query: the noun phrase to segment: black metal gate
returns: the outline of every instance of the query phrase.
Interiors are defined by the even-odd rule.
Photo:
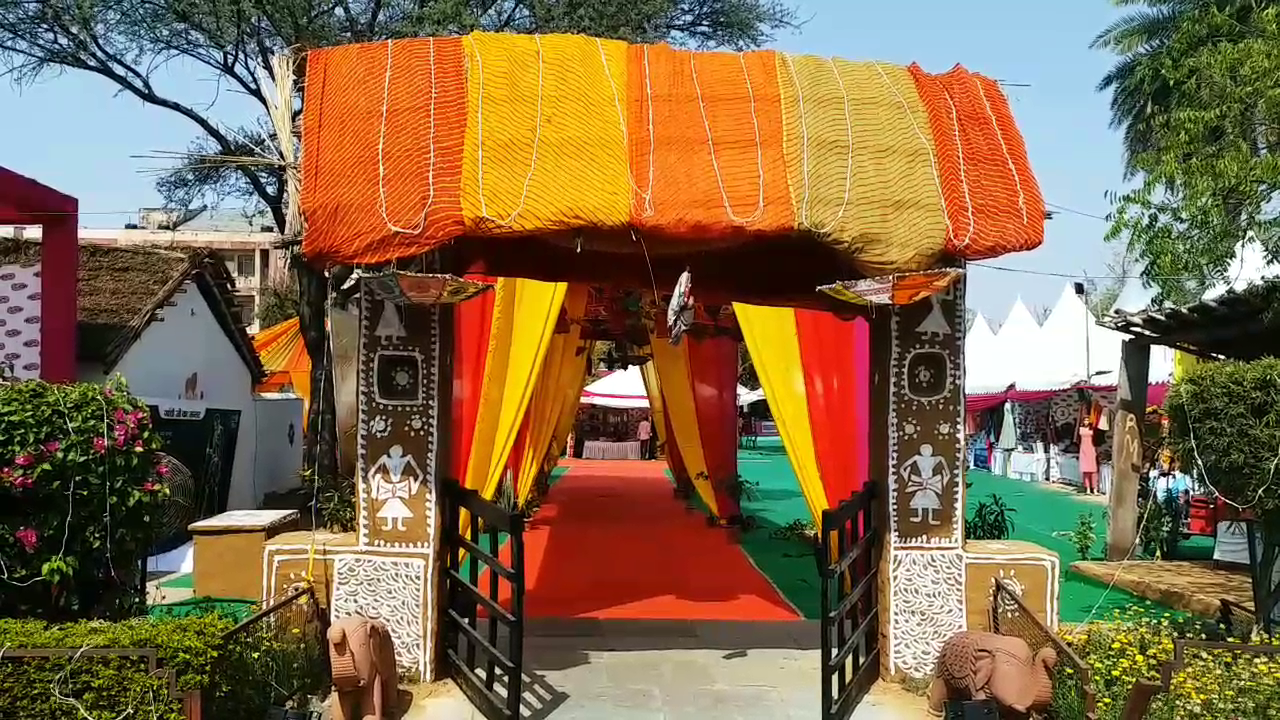
[[[456,481],[445,480],[442,490],[445,562],[442,625],[441,662],[463,692],[488,720],[518,720],[520,713],[524,618],[524,518],[518,513],[510,513],[471,490],[461,487]],[[503,542],[509,547],[509,564],[501,560]]]
[[[875,483],[868,483],[863,490],[834,509],[824,511],[817,557],[821,575],[822,720],[847,720],[879,676],[880,664],[878,590],[877,586],[879,533]]]

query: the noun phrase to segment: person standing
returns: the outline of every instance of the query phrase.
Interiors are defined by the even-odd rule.
[[[1079,448],[1078,455],[1080,471],[1086,495],[1099,495],[1097,482],[1098,468],[1096,450],[1094,444],[1094,432],[1090,418],[1085,418],[1081,424],[1079,431]]]
[[[644,416],[638,425],[637,431],[637,435],[640,442],[642,459],[649,460],[653,460],[652,425],[648,416]]]

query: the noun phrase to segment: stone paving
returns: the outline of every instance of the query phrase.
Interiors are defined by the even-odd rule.
[[[525,641],[525,718],[561,720],[806,720],[819,718],[819,662],[817,623],[714,623],[619,621],[546,621],[532,623]],[[444,683],[417,692],[418,699],[404,720],[483,720],[451,683]],[[854,713],[855,720],[912,720],[926,717],[923,700],[894,686],[877,686]]]

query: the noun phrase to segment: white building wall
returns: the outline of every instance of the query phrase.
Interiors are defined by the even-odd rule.
[[[117,365],[112,374],[124,376],[131,394],[143,398],[202,402],[210,409],[240,410],[240,419],[228,506],[228,510],[257,508],[266,489],[259,488],[255,474],[258,435],[252,376],[247,366],[219,325],[210,307],[193,282],[188,281],[172,298],[174,305],[164,307],[158,320],[151,323]],[[81,381],[103,382],[106,378],[99,367],[81,367]],[[188,394],[188,382],[194,376],[194,393]]]

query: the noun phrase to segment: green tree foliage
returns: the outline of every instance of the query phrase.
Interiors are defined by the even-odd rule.
[[[74,70],[99,76],[145,104],[170,111],[190,121],[197,134],[186,158],[158,182],[158,188],[171,205],[232,200],[266,208],[281,231],[285,230],[286,184],[276,148],[280,145],[267,118],[269,103],[258,78],[272,78],[271,57],[278,52],[388,39],[465,33],[475,30],[530,33],[579,32],[637,42],[666,41],[685,46],[745,49],[767,43],[777,31],[797,28],[797,11],[783,0],[352,0],[0,0],[0,74],[24,85],[48,74]],[[313,370],[309,426],[324,431],[307,433],[307,465],[327,477],[337,472],[333,384],[326,362],[325,306],[329,286],[342,287],[352,268],[336,268],[330,277],[305,263],[295,263],[299,293],[300,325]],[[170,68],[194,69],[212,81],[209,85],[245,96],[260,115],[244,125],[241,105],[233,110],[236,119],[224,115],[229,106],[194,104],[162,81]]]
[[[1275,198],[1280,186],[1280,167],[1275,154],[1280,142],[1280,7],[1267,7],[1253,11],[1245,28],[1235,14],[1207,5],[1187,15],[1163,41],[1161,53],[1148,59],[1144,72],[1157,73],[1167,85],[1163,112],[1144,121],[1161,138],[1157,146],[1140,149],[1130,160],[1141,176],[1140,186],[1117,196],[1108,240],[1124,242],[1133,256],[1144,260],[1146,273],[1167,301],[1193,301],[1227,269],[1240,241],[1255,236],[1272,258],[1280,255]]]
[[[1184,49],[1174,40],[1179,32],[1197,20],[1201,13],[1213,11],[1231,20],[1226,32],[1244,34],[1252,24],[1255,13],[1276,5],[1275,0],[1113,0],[1114,5],[1128,9],[1128,13],[1101,31],[1091,44],[1091,48],[1109,51],[1118,56],[1117,62],[1099,83],[1098,90],[1111,93],[1112,127],[1123,131],[1126,169],[1131,176],[1141,171],[1137,163],[1138,156],[1162,148],[1161,118],[1176,105],[1176,80],[1163,74],[1163,65]]]
[[[265,329],[299,316],[299,293],[296,278],[290,275],[274,279],[260,290],[257,318],[260,328]]]

